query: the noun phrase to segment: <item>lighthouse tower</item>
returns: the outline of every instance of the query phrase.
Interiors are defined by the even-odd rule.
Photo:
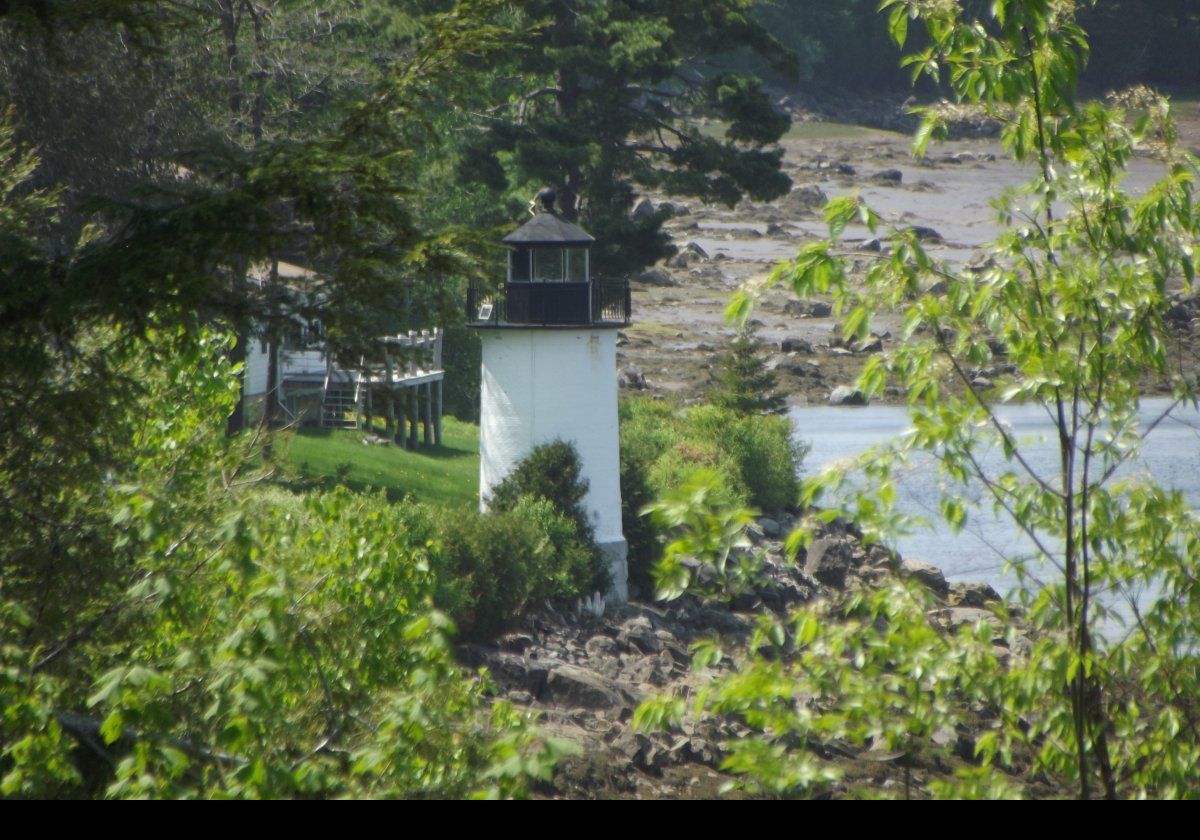
[[[614,583],[610,595],[623,601],[627,596],[626,541],[622,533],[617,405],[616,337],[618,328],[629,325],[630,299],[629,283],[593,281],[590,271],[590,248],[595,239],[556,213],[554,192],[543,189],[534,216],[502,241],[510,247],[504,287],[494,292],[472,287],[467,301],[469,325],[478,329],[482,340],[480,507],[485,508],[492,491],[536,446],[559,439],[574,444],[589,488],[584,503],[600,548],[608,562]]]

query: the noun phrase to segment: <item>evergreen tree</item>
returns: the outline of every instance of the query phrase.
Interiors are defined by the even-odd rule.
[[[713,389],[708,397],[714,405],[747,414],[776,414],[786,411],[786,397],[777,391],[778,383],[775,372],[769,368],[756,333],[756,327],[748,323],[740,327],[723,352],[718,356],[714,370],[710,374]]]
[[[460,173],[465,181],[487,183],[498,191],[554,186],[562,213],[598,237],[592,265],[596,273],[613,274],[649,265],[673,250],[660,227],[670,211],[630,218],[630,210],[639,187],[734,205],[745,195],[763,201],[780,196],[790,188],[790,179],[780,171],[781,151],[770,148],[788,128],[790,118],[772,108],[757,79],[713,70],[708,58],[745,46],[772,57],[779,67],[791,67],[789,56],[753,18],[748,0],[569,3],[558,0],[539,0],[521,5],[515,29],[529,33],[528,48],[509,53],[495,69],[506,105],[490,110],[484,129],[465,147]],[[727,124],[722,138],[702,132],[692,117],[710,116]]]

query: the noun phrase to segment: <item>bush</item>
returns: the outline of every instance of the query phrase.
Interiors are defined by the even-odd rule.
[[[594,545],[580,538],[574,522],[555,510],[547,500],[522,497],[512,510],[494,511],[486,514],[445,509],[433,511],[418,505],[406,506],[410,529],[427,535],[430,542],[430,561],[435,580],[434,603],[453,619],[462,637],[474,641],[490,639],[512,625],[525,611],[547,600],[572,599],[608,587]]]
[[[528,609],[547,600],[572,599],[609,588],[608,572],[597,549],[583,503],[587,488],[574,447],[558,441],[535,448],[492,493],[489,514],[456,510],[433,511],[420,505],[405,505],[406,528],[432,544],[431,561],[436,581],[435,603],[453,618],[462,636],[475,640],[487,639],[503,631]]]
[[[582,469],[577,452],[572,444],[559,440],[535,447],[492,492],[487,505],[494,511],[514,510],[523,498],[528,497],[546,500],[559,512],[576,523],[580,537],[589,540],[593,540],[593,531],[583,505],[588,489],[588,481],[582,477]]]
[[[710,406],[702,406],[691,410],[689,419],[691,426],[730,459],[747,494],[746,502],[762,510],[775,511],[795,506],[799,493],[799,467],[808,448],[794,442],[790,420],[776,415],[756,416],[743,414]]]
[[[650,570],[659,552],[657,531],[640,512],[651,502],[695,479],[700,470],[714,474],[712,504],[728,508],[755,508],[772,511],[788,508],[797,503],[799,487],[798,475],[805,449],[793,442],[790,423],[785,417],[743,414],[709,405],[685,409],[647,399],[632,398],[621,402],[621,481],[623,528],[629,547],[630,582],[644,594],[655,590]]]

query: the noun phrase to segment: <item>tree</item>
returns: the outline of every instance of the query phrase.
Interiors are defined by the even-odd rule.
[[[230,326],[273,311],[267,292],[247,296],[237,280],[240,267],[279,253],[298,237],[329,278],[315,300],[338,341],[339,307],[365,296],[377,302],[409,292],[415,310],[444,299],[444,289],[417,285],[419,276],[450,276],[461,261],[460,240],[419,224],[405,173],[433,86],[444,92],[464,58],[507,43],[478,4],[466,2],[441,15],[409,59],[390,68],[385,82],[326,129],[306,137],[274,137],[249,147],[226,141],[172,155],[189,173],[71,207],[87,221],[66,236],[62,190],[37,188],[35,153],[16,139],[11,115],[0,120],[0,565],[0,794],[13,795],[214,796],[448,796],[519,794],[529,773],[544,773],[546,754],[522,716],[482,699],[483,682],[462,674],[451,656],[449,622],[431,607],[432,582],[424,540],[406,539],[403,520],[385,501],[332,495],[302,501],[254,489],[262,465],[250,456],[254,437],[226,439],[221,422],[240,390],[229,358]]]
[[[1193,364],[1168,315],[1192,292],[1200,217],[1194,209],[1198,159],[1177,146],[1167,101],[1139,89],[1104,104],[1076,102],[1073,87],[1087,54],[1087,41],[1074,19],[1075,4],[1020,0],[994,3],[978,17],[955,5],[890,0],[884,4],[893,38],[903,46],[910,21],[923,23],[930,43],[904,60],[915,74],[944,75],[957,98],[981,104],[1004,123],[1003,141],[1016,159],[1033,163],[1037,176],[1025,191],[1003,198],[998,205],[1006,227],[985,270],[964,271],[927,255],[911,232],[892,231],[893,250],[854,284],[834,250],[839,232],[855,217],[873,228],[880,220],[855,196],[831,202],[826,211],[834,240],[811,244],[772,277],[803,295],[830,290],[847,315],[846,335],[865,336],[872,310],[899,308],[907,342],[890,356],[867,362],[858,387],[875,394],[891,376],[906,389],[914,433],[893,450],[866,458],[871,488],[851,500],[853,514],[875,535],[893,523],[892,457],[918,447],[935,456],[951,488],[975,482],[1036,546],[1039,565],[1012,559],[1022,577],[1035,580],[1046,567],[1058,578],[1018,595],[1037,632],[1031,652],[1003,668],[976,649],[993,638],[989,626],[930,645],[924,609],[871,609],[882,659],[855,657],[856,667],[872,667],[867,686],[831,682],[757,658],[721,687],[763,735],[751,749],[779,759],[797,734],[831,731],[864,739],[898,717],[911,737],[921,735],[928,710],[946,691],[926,679],[936,668],[958,704],[983,703],[996,720],[974,749],[983,769],[950,793],[1010,792],[988,769],[1006,768],[1018,746],[1034,757],[1034,770],[1074,787],[1080,797],[1197,796],[1200,601],[1195,572],[1200,521],[1178,493],[1117,475],[1151,429],[1136,419],[1141,389],[1148,380],[1169,382],[1173,405],[1197,404]],[[1053,471],[1039,470],[997,411],[1009,401],[1042,406],[1056,431],[1059,458]],[[776,635],[801,652],[824,646],[841,658],[852,651],[818,615],[799,615]],[[1164,164],[1165,177],[1139,198],[1120,188],[1125,166],[1138,148],[1152,148]],[[783,689],[816,694],[817,702],[771,716],[759,710]],[[913,146],[919,155],[940,126],[940,108],[927,108]],[[969,510],[953,488],[940,509],[950,526],[961,527]],[[969,372],[1000,358],[1012,372],[985,384]],[[810,502],[842,481],[833,473],[806,486]],[[866,726],[847,726],[837,708],[867,709]],[[990,450],[1003,453],[1004,467],[991,471],[981,456]],[[731,306],[731,315],[745,317],[752,299],[743,294]],[[735,767],[763,781],[755,767],[743,761]],[[812,780],[791,775],[793,790]]]
[[[751,3],[740,0],[581,3],[541,0],[520,6],[513,28],[530,33],[528,46],[496,67],[496,85],[508,101],[485,116],[481,130],[466,144],[459,172],[465,181],[489,184],[498,192],[514,188],[527,192],[535,185],[555,187],[563,215],[584,225],[599,240],[593,256],[595,270],[611,275],[648,265],[669,253],[669,241],[660,229],[668,210],[632,219],[629,214],[638,187],[733,205],[745,195],[765,201],[786,193],[791,181],[780,170],[781,152],[768,148],[788,129],[789,117],[773,109],[755,79],[707,69],[703,61],[739,46],[749,46],[787,65],[787,56],[751,17]],[[711,116],[726,122],[723,139],[704,133],[690,116]]]
[[[715,369],[711,374],[710,402],[716,406],[747,414],[778,414],[786,410],[786,399],[777,390],[777,378],[773,370],[768,368],[754,327],[747,324],[739,328],[723,352],[717,356]]]

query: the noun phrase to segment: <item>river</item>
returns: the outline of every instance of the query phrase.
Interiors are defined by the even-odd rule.
[[[932,563],[942,569],[949,581],[986,581],[1002,594],[1009,594],[1018,583],[1014,574],[1005,570],[1006,559],[1031,555],[1032,546],[1011,521],[996,518],[983,487],[974,487],[959,495],[985,504],[970,510],[966,527],[956,536],[938,514],[942,479],[930,456],[918,454],[897,477],[898,507],[904,513],[926,517],[932,526],[895,539],[892,544],[904,557]],[[802,468],[805,475],[850,460],[872,447],[901,435],[909,425],[907,411],[901,407],[884,406],[859,408],[802,406],[790,410],[796,438],[812,446]],[[1152,478],[1157,484],[1182,491],[1193,509],[1200,507],[1200,412],[1177,407],[1168,418],[1150,432],[1137,461],[1124,470],[1124,474]],[[1037,406],[1007,406],[999,414],[1023,443],[1031,466],[1042,476],[1053,476],[1059,455],[1049,417]],[[1159,398],[1142,400],[1138,418],[1148,424],[1170,406],[1169,401]],[[985,465],[998,470],[1003,461],[998,451],[985,458]],[[1054,574],[1054,569],[1034,566],[1035,574]]]

